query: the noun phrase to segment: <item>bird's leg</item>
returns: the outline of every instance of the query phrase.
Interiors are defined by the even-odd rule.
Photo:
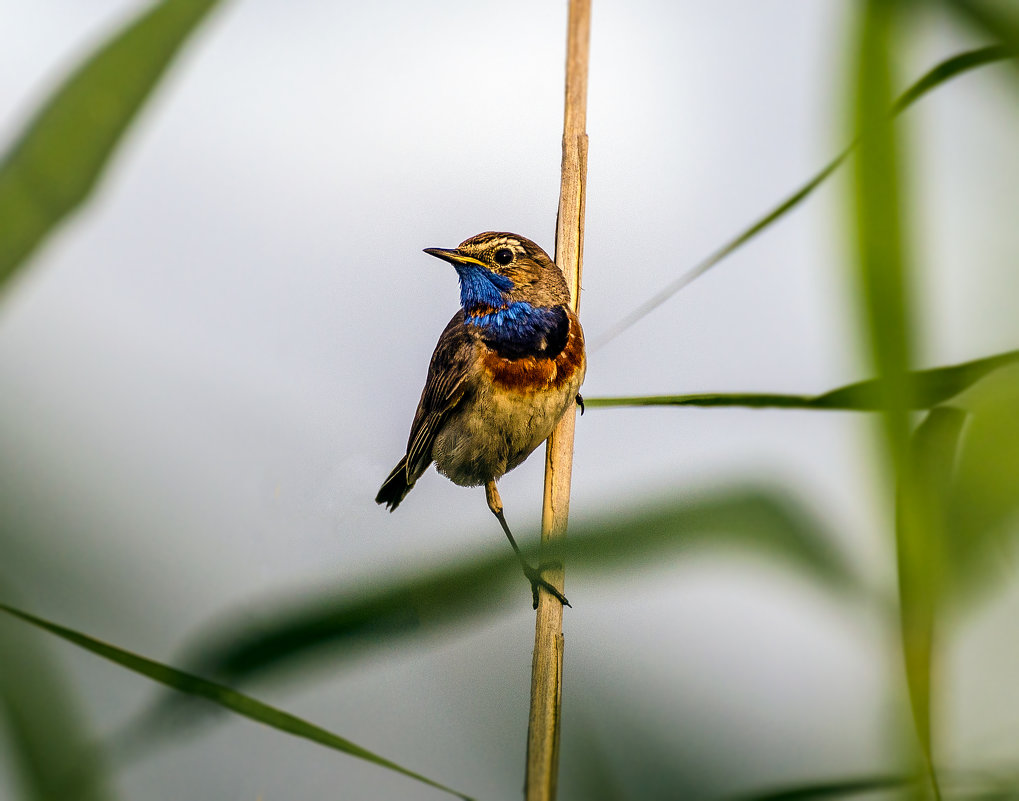
[[[509,528],[504,515],[501,499],[497,490],[495,480],[486,483],[486,499],[489,507],[498,520],[521,564],[525,576],[529,581],[531,585],[533,601],[533,608],[537,609],[538,603],[538,590],[539,586],[544,588],[565,606],[571,606],[565,596],[542,576],[543,570],[548,569],[551,565],[541,565],[537,568],[532,567],[523,556]]]

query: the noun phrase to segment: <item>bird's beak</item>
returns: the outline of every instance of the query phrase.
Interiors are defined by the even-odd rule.
[[[458,264],[476,264],[486,268],[484,263],[455,249],[425,248],[423,252],[446,261],[455,266]]]

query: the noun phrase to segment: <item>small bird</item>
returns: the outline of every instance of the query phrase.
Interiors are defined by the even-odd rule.
[[[583,401],[578,392],[586,371],[584,335],[578,317],[570,308],[570,293],[562,273],[542,249],[529,239],[511,233],[484,232],[462,242],[456,249],[425,248],[424,252],[450,263],[458,273],[462,309],[454,315],[439,338],[430,362],[425,384],[412,424],[406,453],[386,479],[375,500],[394,511],[433,461],[439,472],[460,486],[485,486],[487,503],[509,540],[531,585],[535,609],[540,586],[568,606],[567,599],[541,575],[546,566],[532,567],[523,556],[506,522],[495,481],[525,460],[548,436],[575,400],[583,412]]]

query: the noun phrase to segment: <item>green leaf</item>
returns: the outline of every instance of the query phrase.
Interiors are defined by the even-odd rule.
[[[13,764],[20,775],[26,801],[96,801],[113,798],[109,785],[105,756],[91,739],[70,685],[40,639],[42,635],[10,621],[0,622],[0,725],[6,724],[7,736],[3,739],[8,745]]]
[[[586,408],[634,406],[675,406],[728,407],[876,411],[881,409],[880,380],[873,379],[844,386],[819,395],[794,395],[759,393],[705,393],[663,396],[597,397],[584,399]],[[991,373],[1019,360],[1019,350],[974,360],[961,364],[912,372],[909,381],[910,395],[908,403],[910,409],[926,409],[942,404],[958,395]]]
[[[394,763],[318,726],[222,685],[132,653],[4,604],[0,604],[0,610],[123,667],[182,693],[203,698],[244,717],[276,729],[389,769],[469,801],[469,797]]]
[[[983,32],[993,37],[1014,53],[1019,52],[1019,14],[1016,13],[1013,2],[1011,10],[1005,2],[986,2],[986,0],[948,0],[948,5],[964,19],[968,20]]]
[[[946,599],[946,577],[952,566],[946,550],[950,536],[947,505],[960,439],[968,413],[959,409],[944,407],[932,409],[913,435],[899,481],[896,510],[896,536],[900,592],[900,623],[907,682],[916,728],[928,764],[933,752],[930,714],[932,665],[934,661],[938,618]]]
[[[855,43],[855,73],[849,93],[859,139],[855,162],[851,222],[855,238],[855,268],[863,320],[863,334],[878,376],[884,450],[899,488],[896,526],[902,642],[912,715],[934,796],[940,796],[933,760],[930,725],[930,675],[931,643],[935,613],[929,549],[923,545],[933,515],[926,515],[910,471],[909,407],[913,392],[909,370],[913,348],[913,328],[903,228],[904,206],[900,188],[899,141],[887,110],[892,101],[893,67],[898,4],[887,0],[868,0],[863,4],[860,30]]]
[[[0,163],[0,287],[5,283],[67,215],[74,211],[90,194],[122,136],[185,41],[217,3],[213,0],[164,0],[137,18],[96,52],[70,76],[42,108]]]
[[[715,266],[798,206],[840,166],[858,145],[854,141],[803,185],[765,214],[719,248],[701,262],[665,286],[661,291],[611,326],[591,343],[591,351],[598,350],[661,305],[686,286]],[[971,70],[999,61],[1014,58],[1019,50],[1019,42],[1010,46],[990,46],[962,53],[945,60],[931,69],[905,91],[891,107],[891,115],[898,115],[936,87]]]
[[[529,589],[509,548],[501,556],[470,560],[436,571],[413,571],[408,578],[377,578],[341,593],[333,591],[299,599],[278,599],[259,614],[246,605],[241,622],[226,620],[195,639],[187,651],[203,671],[233,683],[249,680],[331,647],[331,670],[339,657],[362,657],[366,644],[399,643],[408,637],[451,628],[470,618],[507,609],[507,589],[515,590],[510,597],[520,604],[528,603]],[[725,549],[762,553],[817,581],[824,589],[847,593],[859,591],[859,581],[843,555],[833,547],[819,524],[795,505],[773,492],[738,489],[690,498],[643,504],[601,519],[572,521],[565,557],[569,576],[578,570],[595,570],[606,574],[639,566],[662,567],[671,553],[677,559],[698,551],[707,552]],[[538,558],[534,547],[525,550],[530,560]],[[545,552],[544,558],[563,556]]]
[[[970,414],[958,457],[957,469],[948,499],[950,519],[948,549],[957,591],[964,594],[984,594],[1014,572],[1010,545],[1019,531],[1019,374],[1019,367],[997,372],[958,400]]]
[[[866,337],[879,380],[878,389],[885,425],[885,439],[893,464],[899,467],[904,459],[908,430],[907,412],[911,398],[909,370],[912,348],[912,317],[907,287],[908,279],[903,239],[898,146],[896,134],[886,111],[891,104],[893,82],[891,60],[895,4],[882,0],[868,0],[864,7],[863,24],[857,47],[857,72],[852,91],[856,126],[860,136],[855,162],[854,217],[857,273]]]
[[[749,794],[738,796],[739,801],[807,801],[811,799],[830,799],[899,789],[916,783],[916,779],[897,776],[877,776],[872,777],[838,780],[793,786],[779,790],[774,790],[758,794]]]

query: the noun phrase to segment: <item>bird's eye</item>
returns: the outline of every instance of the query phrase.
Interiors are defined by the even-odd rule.
[[[510,249],[505,248],[501,248],[494,253],[494,261],[500,265],[505,266],[509,264],[513,261],[514,255]]]

